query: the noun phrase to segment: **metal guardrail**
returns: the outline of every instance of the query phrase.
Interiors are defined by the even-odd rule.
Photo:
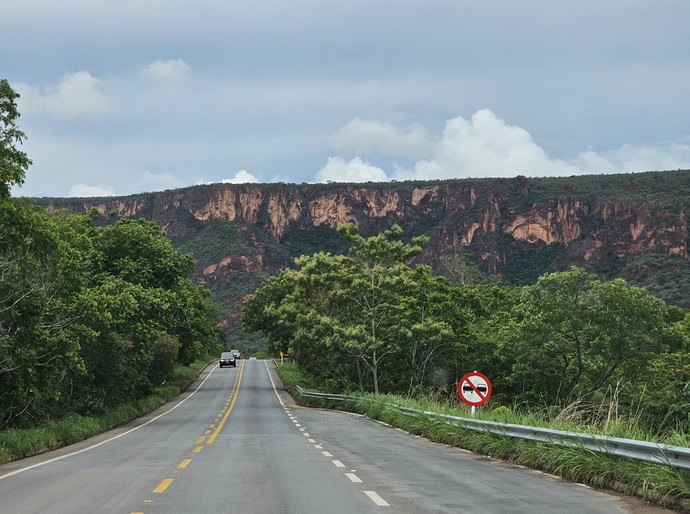
[[[562,446],[585,448],[589,450],[677,468],[690,470],[690,448],[630,439],[574,432],[538,427],[482,420],[446,415],[388,404],[388,406],[397,410],[402,414],[415,417],[422,414],[430,418],[435,419],[470,430],[487,432],[504,436],[549,443]],[[306,391],[297,385],[297,391],[303,397],[325,400],[358,402],[366,399],[359,397]]]

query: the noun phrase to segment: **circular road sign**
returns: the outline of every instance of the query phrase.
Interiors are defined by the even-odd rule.
[[[465,374],[458,383],[458,397],[466,404],[473,406],[483,405],[490,398],[492,390],[491,384],[488,377],[478,372],[473,372]]]

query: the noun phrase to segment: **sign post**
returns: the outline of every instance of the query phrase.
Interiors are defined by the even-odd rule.
[[[481,373],[474,371],[463,376],[458,383],[458,396],[464,403],[472,407],[472,415],[474,416],[476,406],[486,403],[491,396],[492,388],[490,380],[486,376]]]
[[[284,362],[284,355],[283,351],[280,351],[281,363],[282,366]]]

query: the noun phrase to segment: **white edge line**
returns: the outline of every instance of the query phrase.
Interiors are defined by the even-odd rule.
[[[374,491],[364,491],[364,492],[376,505],[381,506],[389,506],[391,505],[387,502],[379,495]]]
[[[270,372],[268,365],[266,360],[264,360],[264,363],[274,392],[279,401],[281,406],[285,408],[285,404],[284,403],[277,392],[275,384]]]
[[[148,421],[127,431],[83,449],[76,451],[19,469],[9,473],[0,476],[0,480],[2,480],[29,470],[85,452],[127,435],[141,428],[150,424],[173,411],[193,396],[204,384],[209,378],[218,365],[217,365],[210,371],[208,375],[191,394],[176,404],[171,408]]]

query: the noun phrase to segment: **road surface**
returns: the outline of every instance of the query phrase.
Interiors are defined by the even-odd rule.
[[[643,506],[642,501],[605,494],[549,476],[416,437],[361,416],[334,411],[298,407],[282,389],[271,361],[243,360],[237,368],[209,367],[185,395],[135,422],[58,451],[0,466],[0,513],[82,513],[86,512],[143,513],[403,513],[442,512],[465,513],[531,513],[576,512],[580,513],[653,512],[656,508]]]

